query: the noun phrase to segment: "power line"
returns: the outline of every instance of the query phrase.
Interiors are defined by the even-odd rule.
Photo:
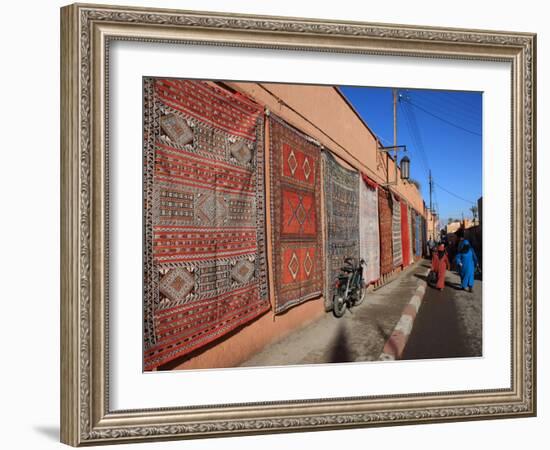
[[[404,106],[404,104],[400,102],[400,105],[405,117],[405,123],[411,139],[412,139],[414,146],[426,171],[429,172],[429,165],[428,160],[425,153],[423,144],[418,128],[418,126],[410,110]]]
[[[408,104],[418,109],[429,115],[442,121],[447,124],[464,131],[481,137],[481,133],[476,132],[463,127],[457,124],[439,116],[425,109],[414,103],[409,99],[405,99],[407,100],[403,100]]]
[[[439,115],[454,123],[464,124],[465,128],[479,129],[481,122],[480,110],[476,111],[467,111],[457,106],[450,99],[437,97],[433,98],[422,96],[423,97],[417,96],[414,100],[415,104],[431,111],[435,114]]]
[[[434,182],[439,188],[451,195],[457,198],[470,204],[476,205],[475,204],[477,203],[466,199],[448,190],[437,183]]]
[[[464,98],[457,97],[456,93],[452,92],[443,91],[439,93],[446,97],[446,103],[447,101],[466,111],[470,113],[475,113],[473,114],[478,115],[481,113],[481,109],[471,103],[464,101]]]
[[[393,145],[393,141],[391,141],[388,139],[387,139],[379,134],[376,134],[376,135],[380,140],[389,145]]]

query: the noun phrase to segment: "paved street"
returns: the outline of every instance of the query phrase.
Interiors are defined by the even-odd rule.
[[[482,282],[476,279],[473,293],[460,290],[460,277],[453,272],[447,271],[445,291],[428,288],[422,304],[418,313],[410,336],[404,351],[402,359],[417,359],[455,357],[473,357],[482,355],[482,304],[481,300],[482,288]]]
[[[364,361],[378,360],[402,313],[418,285],[424,280],[428,265],[427,261],[421,261],[404,271],[391,283],[367,295],[367,299],[359,306],[347,311],[340,320],[328,313],[319,320],[295,332],[272,344],[242,364],[242,366],[267,366]],[[403,359],[433,358],[481,355],[481,284],[477,280],[474,293],[459,291],[453,286],[459,279],[456,274],[447,271],[447,288],[442,292],[428,288],[422,305],[417,315]]]
[[[376,291],[368,293],[365,302],[351,310],[347,310],[344,316],[339,319],[328,313],[316,322],[269,346],[243,364],[243,366],[251,366],[305,364],[378,360],[386,341],[391,334],[404,308],[418,284],[419,279],[416,275],[426,271],[419,262],[403,272],[397,279]]]

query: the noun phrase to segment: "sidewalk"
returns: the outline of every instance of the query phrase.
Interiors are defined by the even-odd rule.
[[[319,320],[299,330],[268,346],[240,366],[268,366],[365,361],[378,361],[384,349],[384,345],[391,335],[401,317],[404,308],[408,304],[428,266],[422,259],[398,275],[395,280],[376,291],[367,293],[367,297],[361,305],[347,311],[341,319],[335,318],[330,311]]]

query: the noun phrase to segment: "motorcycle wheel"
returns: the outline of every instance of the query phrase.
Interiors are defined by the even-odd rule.
[[[364,299],[366,298],[366,294],[367,290],[366,287],[361,287],[359,290],[358,295],[355,300],[354,305],[357,306],[363,303]]]
[[[335,316],[335,317],[339,318],[343,316],[346,309],[346,302],[341,292],[337,292],[334,294],[333,301],[333,312]]]

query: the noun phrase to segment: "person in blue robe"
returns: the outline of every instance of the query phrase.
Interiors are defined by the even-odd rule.
[[[475,270],[478,264],[477,256],[467,239],[462,239],[459,243],[455,260],[455,262],[458,268],[461,279],[461,289],[465,290],[467,289],[472,292],[474,284],[474,280]]]

